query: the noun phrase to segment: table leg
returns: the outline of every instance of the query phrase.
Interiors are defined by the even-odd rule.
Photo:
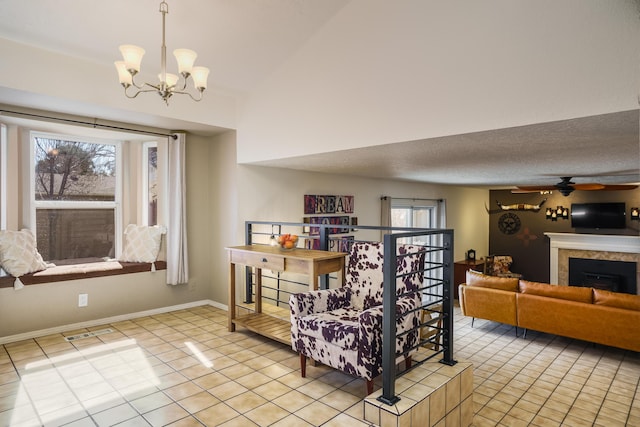
[[[236,310],[235,283],[236,279],[235,268],[235,264],[230,262],[230,280],[228,292],[228,332],[235,332],[235,324],[232,322],[235,318]]]
[[[317,270],[316,265],[315,263],[311,263],[308,274],[309,276],[309,280],[310,290],[318,290],[318,274]]]
[[[262,286],[262,268],[255,268],[255,275],[256,279],[255,288],[255,313],[262,313],[262,298],[261,294]]]

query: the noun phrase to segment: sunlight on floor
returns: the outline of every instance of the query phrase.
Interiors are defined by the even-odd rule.
[[[21,374],[22,378],[14,407],[28,407],[31,399],[37,414],[45,425],[52,423],[61,424],[66,420],[71,420],[86,416],[86,411],[91,412],[97,408],[111,405],[113,400],[120,400],[144,393],[150,389],[155,390],[160,381],[144,352],[137,344],[135,339],[126,339],[110,343],[94,345],[75,351],[53,357],[26,363]],[[11,425],[23,423],[31,411],[16,411],[11,420]]]

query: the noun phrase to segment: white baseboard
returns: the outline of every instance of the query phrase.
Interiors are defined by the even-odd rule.
[[[106,324],[113,323],[149,316],[206,305],[209,305],[227,311],[227,306],[212,300],[201,300],[188,303],[165,307],[149,310],[110,317],[71,324],[13,335],[0,337],[0,345],[3,344],[55,334],[79,329],[92,327]]]

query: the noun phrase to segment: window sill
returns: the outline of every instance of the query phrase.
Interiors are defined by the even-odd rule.
[[[151,263],[142,263],[120,262],[122,269],[63,274],[46,274],[47,270],[37,273],[32,273],[20,276],[20,280],[25,286],[72,280],[84,279],[135,273],[151,271]],[[0,269],[0,288],[14,288],[15,278]],[[155,266],[156,270],[166,270],[166,261],[156,261]]]

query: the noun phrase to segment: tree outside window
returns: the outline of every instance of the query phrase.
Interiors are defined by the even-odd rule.
[[[78,141],[71,139],[50,137],[39,135],[33,138],[35,174],[34,179],[34,202],[38,248],[44,259],[58,263],[71,260],[111,257],[115,256],[115,223],[117,191],[116,163],[118,146],[115,144]]]

